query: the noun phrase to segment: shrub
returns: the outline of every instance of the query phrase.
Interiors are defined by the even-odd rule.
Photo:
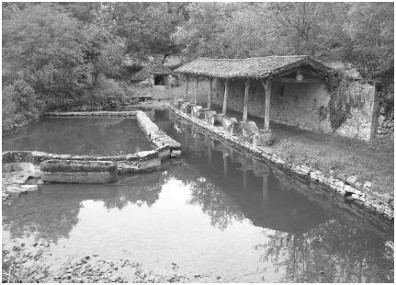
[[[23,80],[19,79],[10,84],[3,87],[3,102],[2,117],[3,121],[2,125],[3,131],[8,131],[14,128],[16,124],[25,124],[32,120],[38,118],[43,108],[41,102],[37,97],[32,87],[27,83]]]

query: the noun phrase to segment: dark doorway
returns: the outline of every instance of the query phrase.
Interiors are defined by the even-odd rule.
[[[165,81],[163,76],[155,76],[154,81],[154,85],[165,85]]]

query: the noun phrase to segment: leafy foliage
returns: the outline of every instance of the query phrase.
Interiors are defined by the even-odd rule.
[[[349,40],[346,46],[346,58],[351,60],[358,69],[361,74],[367,77],[370,77],[377,72],[386,69],[393,68],[394,52],[394,3],[367,3],[353,3],[348,13],[348,17],[347,21],[344,25],[344,32],[349,36]]]
[[[15,108],[23,114],[32,114],[36,117],[43,111],[48,104],[57,102],[60,106],[71,100],[80,100],[85,96],[89,96],[90,91],[94,88],[98,75],[117,76],[125,48],[122,40],[92,24],[84,24],[66,12],[62,5],[44,3],[46,4],[32,4],[21,6],[16,5],[8,6],[7,16],[3,21],[3,78],[3,84],[6,88],[6,95],[3,94],[3,110],[11,110]],[[11,114],[7,121],[16,122],[22,118]],[[43,108],[37,109],[30,103],[38,102],[42,103]],[[22,81],[25,87],[20,88]],[[30,116],[21,116],[26,119]]]
[[[346,92],[349,86],[349,82],[341,72],[333,72],[326,77],[326,85],[328,90],[330,94],[329,109],[329,117],[331,126],[334,131],[338,129],[347,119],[350,112],[351,104],[349,94]]]

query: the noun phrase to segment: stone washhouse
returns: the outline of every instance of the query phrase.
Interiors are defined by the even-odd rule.
[[[242,112],[242,125],[252,123],[247,120],[248,114],[263,119],[263,129],[258,131],[265,135],[270,133],[270,121],[297,127],[301,129],[336,134],[368,141],[375,135],[376,121],[376,93],[375,86],[357,81],[351,81],[345,94],[359,101],[358,106],[352,106],[348,118],[338,129],[333,130],[330,121],[329,108],[330,94],[326,87],[325,78],[333,69],[306,55],[297,55],[293,56],[274,56],[240,59],[219,59],[199,58],[178,68],[175,72],[185,75],[187,79],[186,92],[186,99],[190,80],[196,81],[195,105],[197,97],[202,96],[202,92],[207,92],[207,106],[201,110],[208,112],[212,103],[222,106],[222,116],[226,118],[227,110]],[[199,84],[205,82],[208,87]]]
[[[138,82],[144,82],[154,89],[163,90],[169,89],[169,88],[177,85],[177,77],[175,73],[169,68],[162,64],[159,64],[150,66],[144,68],[135,74],[131,79],[131,81]]]

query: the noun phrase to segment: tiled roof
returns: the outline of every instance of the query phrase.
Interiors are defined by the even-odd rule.
[[[150,66],[144,68],[135,74],[133,75],[132,80],[136,81],[140,81],[144,80],[150,76],[151,74],[160,75],[174,74],[174,72],[169,68],[161,64],[156,65]]]
[[[293,56],[272,56],[241,59],[219,59],[199,58],[176,69],[175,72],[195,76],[204,76],[226,78],[264,78],[276,75],[285,71],[301,65],[309,65],[315,69],[322,72],[327,72],[331,70],[329,67],[327,67],[318,61],[306,55],[295,55]]]

